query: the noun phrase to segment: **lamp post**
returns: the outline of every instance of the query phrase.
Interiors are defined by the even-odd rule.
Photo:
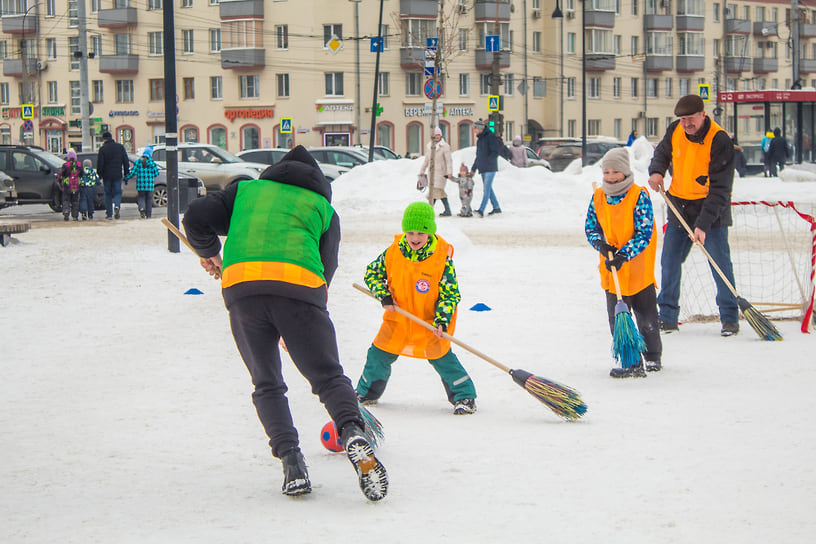
[[[581,21],[582,35],[582,161],[582,167],[586,165],[586,133],[587,129],[586,110],[586,29],[585,25],[586,13],[586,2],[589,0],[581,0],[582,6],[582,17]]]
[[[357,143],[362,145],[361,128],[361,88],[360,57],[359,16],[359,5],[362,0],[348,0],[354,4],[355,34],[355,42],[356,46],[355,50],[356,60],[356,107]]]
[[[38,7],[41,3],[35,3],[28,7],[22,16],[22,35],[20,51],[22,69],[23,85],[23,91],[21,94],[22,104],[33,104],[35,97],[30,93],[29,82],[29,58],[31,55],[26,37],[26,19],[31,10]],[[38,16],[35,21],[35,43],[37,40],[37,28],[40,20]],[[29,139],[24,131],[24,141]],[[39,100],[36,101],[39,105]],[[32,134],[32,141],[33,139],[33,131]],[[35,63],[35,70],[37,69]]]
[[[559,4],[559,0],[556,0],[556,6],[551,16],[552,19],[559,19],[560,34],[559,45],[560,67],[559,92],[559,111],[560,115],[559,128],[559,136],[563,136],[564,114],[563,86],[564,84],[564,75],[563,71],[564,67],[563,42],[563,13]]]

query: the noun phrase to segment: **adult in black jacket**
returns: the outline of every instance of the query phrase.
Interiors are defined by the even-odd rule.
[[[119,218],[120,214],[122,191],[122,182],[129,172],[129,159],[124,146],[112,139],[112,134],[106,131],[103,135],[103,143],[98,152],[97,165],[97,173],[103,182],[106,211],[106,219]]]
[[[489,215],[501,213],[501,209],[493,189],[493,180],[498,168],[498,159],[504,146],[493,132],[486,125],[482,119],[474,123],[474,128],[478,131],[475,161],[471,168],[471,177],[477,170],[481,174],[484,188],[482,201],[478,209],[473,212],[483,218],[488,199],[493,207]]]
[[[259,180],[240,181],[190,204],[183,221],[190,242],[201,259],[202,267],[222,282],[222,293],[228,311],[233,337],[252,378],[254,389],[252,399],[269,441],[273,456],[281,459],[284,473],[283,494],[299,495],[311,492],[311,485],[288,403],[278,343],[282,338],[297,369],[306,378],[335,423],[348,457],[357,471],[361,489],[369,500],[381,500],[387,492],[387,475],[363,432],[364,425],[354,389],[340,364],[334,327],[326,307],[328,287],[337,268],[340,237],[339,219],[331,204],[331,187],[309,152],[302,146],[297,146],[259,176]],[[220,236],[226,236],[222,261]]]
[[[770,143],[768,153],[769,161],[770,175],[773,177],[777,176],[779,171],[783,171],[786,161],[790,156],[787,139],[781,135],[781,131],[778,127],[774,129],[774,137]]]

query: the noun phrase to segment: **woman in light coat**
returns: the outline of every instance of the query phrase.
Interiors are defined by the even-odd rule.
[[[528,162],[526,146],[522,146],[522,140],[520,135],[515,135],[512,145],[509,149],[511,157],[509,162],[514,166],[521,168],[525,168],[528,166]]]
[[[444,210],[439,216],[450,216],[451,212],[446,193],[445,188],[448,178],[452,177],[452,160],[450,146],[442,137],[441,128],[437,127],[434,130],[434,139],[426,145],[425,159],[419,174],[424,174],[428,171],[431,164],[431,158],[433,153],[433,167],[429,174],[429,185],[428,200],[432,207],[437,200],[441,200],[444,206]]]

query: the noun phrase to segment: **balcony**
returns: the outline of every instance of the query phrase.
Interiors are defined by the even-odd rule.
[[[97,23],[99,27],[106,28],[120,28],[138,24],[137,8],[116,8],[114,9],[105,9],[99,10]]]
[[[673,70],[673,62],[674,58],[670,55],[646,55],[646,70],[650,72],[657,72]]]
[[[475,50],[475,65],[477,69],[490,69],[492,66],[494,53],[483,50]],[[510,51],[501,51],[499,54],[499,68],[510,68]]]
[[[753,35],[765,37],[770,36],[775,36],[778,31],[778,23],[774,22],[753,22]]]
[[[400,68],[414,70],[424,68],[424,48],[416,47],[402,47],[400,50]]]
[[[238,69],[261,68],[265,67],[265,49],[247,49],[230,49],[221,51],[221,67],[224,69]]]
[[[800,24],[799,28],[800,30],[800,38],[811,38],[816,37],[816,24]]]
[[[129,73],[137,73],[139,68],[139,55],[103,55],[99,57],[99,72],[104,73],[120,74]]]
[[[14,59],[7,58],[3,60],[3,76],[20,77],[24,75],[23,71],[24,63],[27,69],[25,75],[36,75],[39,62],[37,58],[28,58],[24,60],[20,58]]]
[[[816,73],[816,59],[800,59],[800,74],[806,74],[804,73],[811,74]]]
[[[616,66],[615,58],[615,54],[605,54],[591,53],[586,55],[586,71],[601,71],[614,70]]]
[[[676,63],[676,70],[679,72],[689,72],[704,71],[705,67],[705,57],[701,55],[700,56],[690,55],[679,55],[675,57]]]
[[[493,20],[501,20],[508,21],[510,18],[510,12],[511,6],[509,2],[502,2],[498,3],[494,0],[476,0],[474,3],[474,16],[476,21]],[[439,2],[433,2],[435,5]],[[433,15],[436,16],[436,10]]]
[[[246,18],[263,18],[264,14],[264,5],[263,0],[224,0],[220,2],[219,14],[221,19]]]
[[[752,58],[741,56],[730,56],[725,58],[725,69],[727,73],[739,73],[750,70],[752,66]]]
[[[673,29],[673,16],[669,15],[656,15],[645,15],[645,25],[647,31],[658,30],[669,30]]]
[[[753,58],[753,72],[758,73],[765,73],[774,72],[778,71],[778,59],[774,58]]]
[[[25,14],[13,15],[7,15],[2,17],[2,32],[10,34],[20,34],[24,35],[29,34],[36,34],[38,27],[38,21],[37,16],[33,13],[29,13],[27,17]]]
[[[585,25],[588,29],[590,27],[603,28],[613,28],[615,23],[615,16],[614,12],[592,10],[588,7],[586,11],[586,18]]]
[[[431,17],[436,18],[438,14],[438,0],[400,0],[400,16],[419,17]]]
[[[676,29],[678,32],[683,31],[703,31],[705,21],[703,16],[691,15],[677,15],[675,19]]]
[[[746,19],[725,19],[725,34],[751,34],[752,28],[751,21]]]

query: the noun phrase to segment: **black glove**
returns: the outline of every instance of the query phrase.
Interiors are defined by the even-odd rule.
[[[384,306],[390,305],[394,305],[393,297],[390,295],[386,295],[381,301],[381,305]]]
[[[626,258],[621,254],[617,254],[611,259],[607,258],[605,261],[605,266],[610,272],[613,266],[616,270],[620,270],[621,265],[626,262]]]
[[[610,252],[614,255],[619,249],[612,245],[602,241],[600,245],[601,245],[600,250],[604,257],[607,257]]]

